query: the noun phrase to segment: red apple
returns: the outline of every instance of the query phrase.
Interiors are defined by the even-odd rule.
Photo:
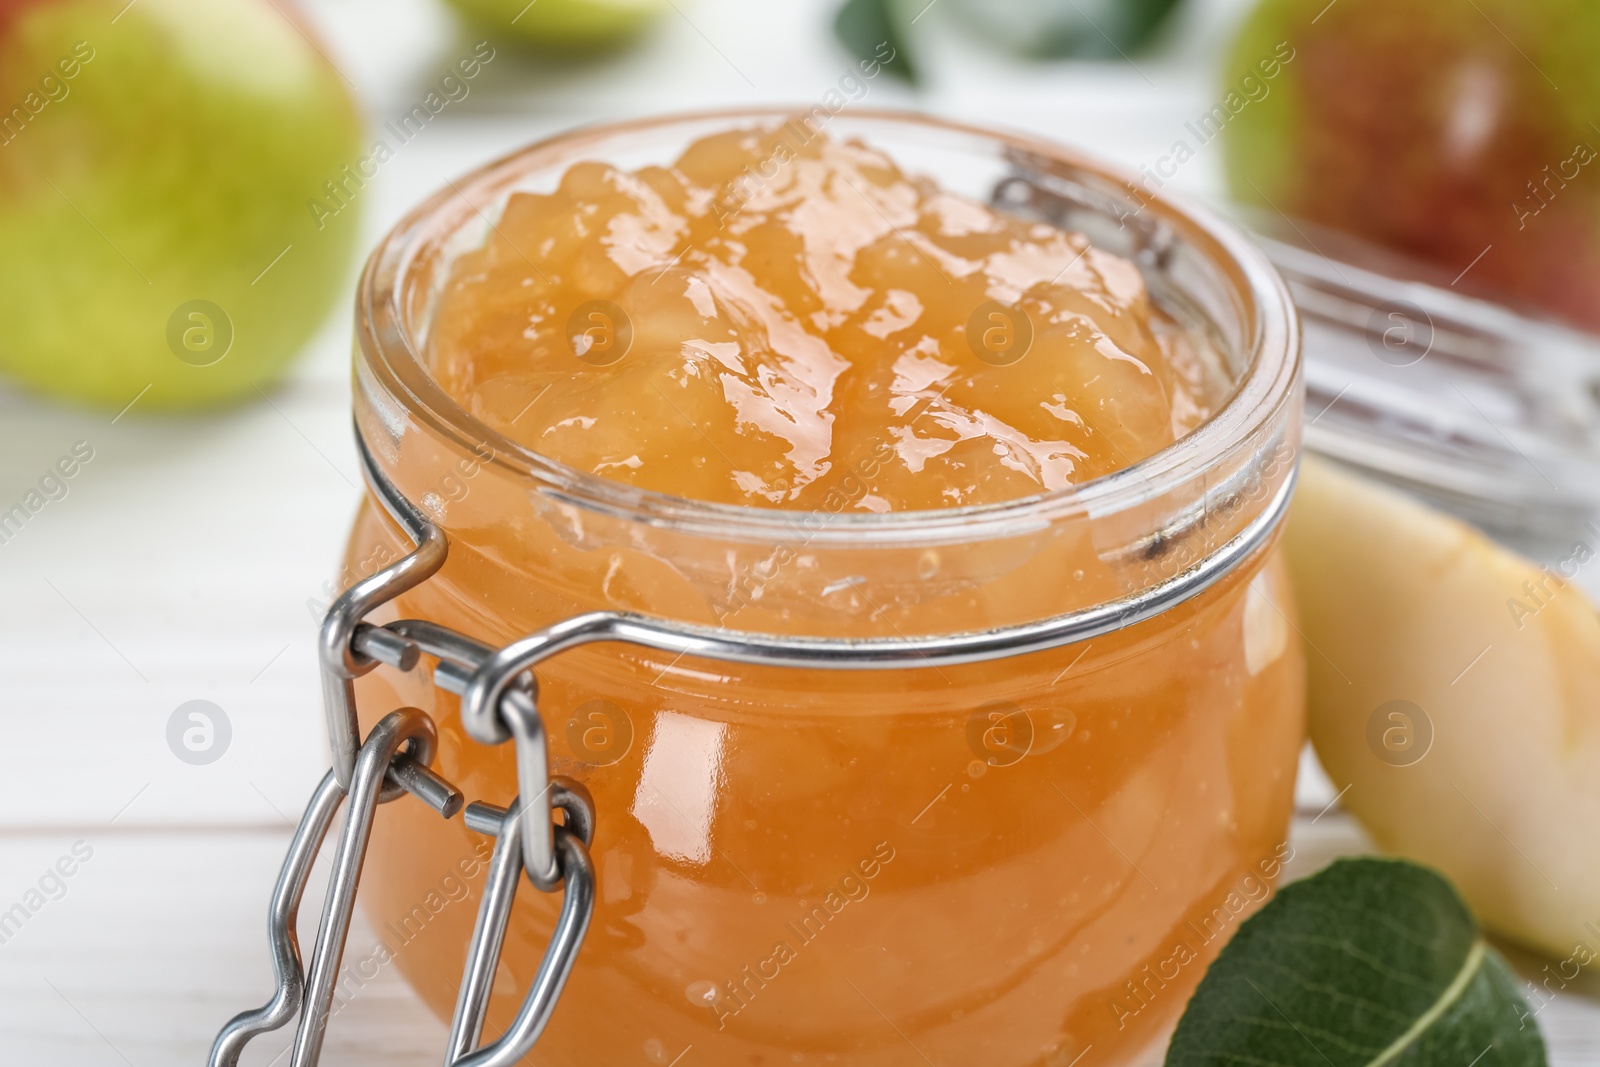
[[[1582,0],[1265,0],[1245,25],[1229,59],[1223,140],[1231,191],[1240,200],[1372,241],[1436,267],[1459,287],[1543,309],[1600,330],[1600,82],[1600,3]],[[1269,79],[1261,63],[1291,55]]]

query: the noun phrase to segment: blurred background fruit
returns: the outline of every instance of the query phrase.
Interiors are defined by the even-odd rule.
[[[598,50],[620,44],[639,34],[672,5],[669,0],[484,0],[449,0],[453,7],[473,23],[500,38],[517,41],[538,48],[555,50],[574,49]]]
[[[355,242],[362,175],[361,120],[345,84],[293,13],[266,0],[15,0],[0,6],[0,275],[0,370],[39,391],[120,409],[139,396],[141,409],[201,406],[245,395],[275,379],[343,294]]]
[[[1425,0],[1341,0],[1327,5],[1299,0],[1265,0],[1249,19],[1232,48],[1224,83],[1235,85],[1283,41],[1296,52],[1266,98],[1249,104],[1226,128],[1225,149],[1231,192],[1237,199],[1370,240],[1436,266],[1446,282],[1555,313],[1592,329],[1600,329],[1600,143],[1600,66],[1600,6],[1589,0],[1476,0],[1468,5]]]

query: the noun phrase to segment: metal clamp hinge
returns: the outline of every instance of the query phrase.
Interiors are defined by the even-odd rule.
[[[392,566],[352,586],[330,608],[320,629],[324,692],[333,764],[303,813],[272,895],[267,926],[277,987],[265,1006],[234,1016],[217,1035],[208,1062],[211,1067],[234,1067],[248,1042],[299,1017],[289,1067],[317,1065],[333,1008],[338,974],[353,915],[357,887],[378,806],[409,793],[448,819],[462,811],[463,797],[454,786],[429,768],[437,747],[436,725],[427,714],[410,706],[390,712],[360,740],[353,680],[382,664],[411,671],[425,653],[437,658],[433,678],[443,688],[462,693],[494,658],[491,648],[450,629],[419,620],[377,626],[365,621],[369,613],[437,573],[447,556],[446,536],[386,482],[374,479],[380,497],[414,542],[414,550]],[[508,1067],[527,1055],[550,1018],[592,919],[596,891],[590,854],[595,819],[592,801],[581,783],[550,776],[546,740],[531,673],[522,667],[491,679],[496,696],[489,743],[515,739],[520,793],[507,810],[478,802],[466,807],[467,826],[496,838],[444,1060],[446,1067]],[[478,1048],[519,876],[524,873],[541,892],[563,892],[563,904],[544,957],[518,1015],[497,1042]],[[326,900],[308,966],[303,967],[296,931],[299,908],[314,864],[342,800],[349,801],[335,851]],[[376,470],[363,443],[361,453],[370,475]]]

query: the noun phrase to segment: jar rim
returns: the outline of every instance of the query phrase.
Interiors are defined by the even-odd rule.
[[[788,541],[802,528],[806,538],[833,546],[968,542],[1009,537],[1075,516],[1100,517],[1138,507],[1203,474],[1236,446],[1277,421],[1298,395],[1301,367],[1299,322],[1288,288],[1265,254],[1235,224],[1187,199],[1140,185],[1137,176],[1066,146],[1022,132],[994,129],[893,109],[849,109],[849,122],[955,135],[1088,174],[1129,193],[1139,212],[1149,212],[1232,275],[1244,338],[1242,369],[1223,405],[1201,424],[1174,442],[1127,467],[1069,487],[988,503],[949,508],[865,513],[809,511],[710,502],[629,486],[546,457],[476,418],[441,387],[430,373],[407,309],[408,287],[419,255],[440,238],[437,224],[458,201],[488,221],[484,206],[516,187],[517,180],[565,153],[623,137],[697,125],[778,122],[807,114],[807,108],[774,106],[701,110],[572,128],[518,149],[448,183],[408,212],[381,240],[363,268],[356,298],[356,340],[360,358],[389,398],[374,398],[380,411],[401,403],[406,414],[451,443],[564,502],[615,519],[740,541]]]

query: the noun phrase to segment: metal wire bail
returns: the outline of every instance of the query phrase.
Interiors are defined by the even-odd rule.
[[[449,818],[461,809],[462,796],[427,768],[436,746],[434,722],[419,709],[402,707],[378,722],[357,752],[350,791],[347,795],[331,769],[318,787],[293,837],[269,907],[268,932],[275,972],[275,994],[263,1007],[237,1015],[219,1032],[208,1062],[212,1067],[232,1067],[250,1040],[300,1017],[290,1067],[317,1063],[354,906],[355,892],[377,806],[411,792]],[[297,937],[298,912],[311,870],[339,806],[348,794],[350,799],[310,963],[309,979],[303,971]]]
[[[594,872],[588,849],[595,828],[593,803],[581,783],[556,777],[525,811],[519,797],[508,810],[481,803],[471,805],[465,818],[469,827],[497,838],[465,970],[445,1067],[506,1067],[526,1055],[546,1026],[591,922],[595,897]],[[316,790],[292,841],[269,908],[269,935],[277,988],[265,1006],[236,1015],[219,1033],[208,1061],[209,1067],[234,1067],[248,1042],[299,1017],[290,1067],[313,1067],[319,1060],[353,912],[357,884],[378,805],[410,792],[449,818],[461,810],[461,795],[423,766],[434,750],[435,726],[419,709],[401,708],[379,721],[357,752],[347,814],[335,854],[322,919],[314,942],[308,976],[303,970],[297,939],[297,915],[313,864],[345,794],[331,769]],[[524,857],[519,828],[527,819],[553,807],[565,813],[564,825],[549,824],[555,862],[554,883],[541,891],[563,890],[563,905],[549,947],[522,1008],[504,1035],[492,1045],[477,1050]]]
[[[505,811],[483,803],[470,806],[468,824],[498,837],[489,868],[452,1023],[445,1060],[448,1067],[507,1067],[519,1061],[534,1046],[548,1021],[571,970],[591,920],[595,894],[594,871],[587,847],[592,843],[594,816],[592,802],[580,783],[558,778],[550,787],[552,802],[567,814],[567,824],[553,827],[556,862],[564,893],[563,905],[543,960],[519,1012],[499,1041],[474,1051],[480,1039],[520,872],[524,872],[523,849],[518,846],[518,824],[523,814],[520,796]],[[544,805],[534,804],[531,811],[537,813]]]

